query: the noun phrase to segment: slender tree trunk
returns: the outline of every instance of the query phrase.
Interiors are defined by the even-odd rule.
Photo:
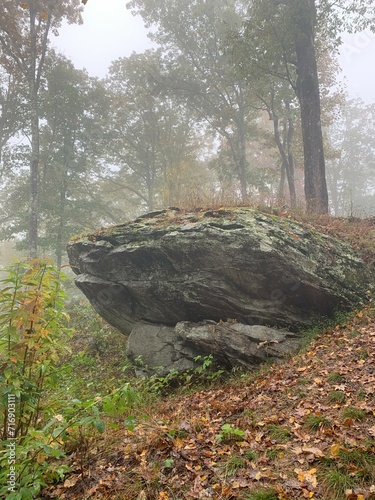
[[[65,209],[66,209],[67,198],[68,182],[68,175],[69,167],[71,163],[73,154],[72,153],[74,146],[74,139],[71,146],[65,143],[65,150],[64,161],[62,165],[63,173],[62,184],[60,188],[60,196],[59,217],[57,233],[56,238],[56,247],[55,251],[56,255],[56,266],[61,270],[62,263],[63,253],[66,242],[64,242]]]
[[[284,193],[285,187],[286,171],[284,162],[282,161],[281,160],[280,171],[280,178],[279,185],[278,189],[277,202],[280,208],[284,203],[285,199]]]
[[[239,86],[238,94],[239,98],[238,123],[238,152],[239,156],[238,163],[238,175],[240,184],[241,196],[242,203],[246,203],[248,199],[247,167],[246,142],[246,127],[245,112],[245,108],[243,100],[243,95],[241,86]]]
[[[290,197],[290,204],[291,208],[296,208],[296,196],[294,178],[294,170],[289,163],[289,158],[284,146],[281,140],[279,128],[279,120],[277,116],[273,114],[273,121],[275,142],[276,142],[280,155],[282,159],[282,169],[284,169],[288,182],[289,191]]]
[[[294,171],[295,173],[294,164],[294,159],[292,149],[292,145],[294,134],[294,126],[293,121],[290,117],[286,120],[284,120],[285,134],[285,142],[283,146],[286,153],[287,161],[286,166],[285,164],[289,191],[290,200],[290,204],[292,209],[296,208],[297,204],[297,197],[296,193],[295,184]]]
[[[155,204],[155,184],[153,172],[150,171],[150,168],[154,169],[154,165],[151,167],[149,167],[149,169],[146,173],[146,177],[145,177],[147,188],[147,208],[150,212],[154,210]]]
[[[339,192],[338,186],[339,182],[339,177],[336,172],[335,165],[332,165],[332,168],[330,169],[331,173],[332,174],[327,177],[327,182],[329,187],[333,209],[334,215],[339,217],[340,213]]]
[[[328,213],[328,196],[325,173],[325,164],[321,123],[321,112],[318,75],[314,43],[316,13],[314,0],[294,0],[294,19],[296,26],[295,46],[296,50],[297,76],[297,96],[300,102],[304,155],[305,189],[306,204],[308,212],[317,213]]]
[[[31,148],[30,171],[30,197],[29,220],[29,228],[28,232],[29,240],[29,258],[36,258],[38,254],[38,229],[39,207],[38,199],[39,183],[39,158],[40,154],[39,143],[39,117],[38,94],[38,84],[36,72],[37,49],[36,20],[36,13],[30,5],[30,48],[31,52],[29,74],[29,86],[31,117]]]
[[[63,247],[63,236],[65,216],[66,191],[66,184],[65,182],[63,188],[60,193],[60,209],[58,229],[57,233],[56,242],[56,265],[60,270],[62,265]]]

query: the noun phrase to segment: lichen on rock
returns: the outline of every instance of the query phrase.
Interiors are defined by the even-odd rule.
[[[68,246],[68,254],[73,270],[77,273],[76,283],[102,317],[125,334],[129,334],[138,322],[172,327],[181,322],[198,323],[208,319],[217,322],[233,319],[244,325],[262,325],[290,330],[296,332],[314,323],[317,317],[330,316],[337,309],[348,309],[364,297],[372,282],[369,270],[359,257],[344,243],[284,217],[273,216],[248,208],[225,209],[187,212],[176,209],[164,210],[145,215],[133,221],[106,229],[71,242]]]

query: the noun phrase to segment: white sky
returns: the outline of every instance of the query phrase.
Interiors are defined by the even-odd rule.
[[[121,57],[127,57],[133,52],[142,52],[146,49],[151,47],[151,42],[147,37],[147,31],[144,26],[143,21],[140,17],[134,17],[126,7],[127,0],[88,0],[83,13],[84,25],[63,25],[58,38],[52,37],[52,43],[67,57],[72,60],[75,67],[79,69],[85,68],[91,76],[105,77],[111,62]]]
[[[368,103],[375,103],[375,34],[368,31],[357,34],[344,36],[340,52],[339,62],[342,68],[348,91],[351,97],[359,97]]]
[[[152,46],[147,37],[147,32],[140,17],[133,17],[131,13],[126,7],[127,0],[88,0],[84,13],[84,25],[66,25],[61,29],[59,37],[54,39],[54,45],[80,69],[85,68],[91,76],[105,77],[111,62],[121,57],[127,57],[133,52],[141,52]],[[369,103],[375,102],[375,35],[368,32],[344,37],[344,43],[342,47],[339,61],[342,68],[348,91],[351,97],[359,97]]]

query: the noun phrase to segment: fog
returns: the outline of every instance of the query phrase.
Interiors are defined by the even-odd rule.
[[[64,21],[57,37],[49,32],[52,50],[47,46],[46,59],[39,59],[41,52],[6,53],[1,72],[0,202],[2,209],[0,239],[18,238],[21,251],[26,251],[33,237],[41,252],[53,256],[59,264],[64,260],[66,242],[76,233],[122,222],[149,211],[169,206],[185,208],[245,204],[284,210],[306,209],[304,141],[299,98],[296,93],[296,69],[291,52],[294,46],[287,31],[282,25],[277,35],[283,43],[264,34],[270,28],[265,17],[247,27],[252,36],[242,29],[245,5],[219,0],[212,6],[180,0],[167,8],[163,3],[156,7],[147,0],[133,0],[133,8],[143,15],[133,16],[123,0],[89,0],[84,8],[82,25]],[[375,215],[375,141],[373,136],[375,109],[374,66],[375,38],[370,30],[353,35],[343,34],[339,55],[320,52],[321,103],[329,213],[336,216],[366,217]],[[21,38],[28,23],[17,23],[28,11],[3,11],[0,28],[6,38],[12,35],[6,24],[16,22]],[[26,58],[20,68],[27,68],[33,56],[41,72],[30,87],[29,73],[12,71],[21,58]],[[154,42],[149,39],[145,24],[153,26]],[[47,26],[42,16],[39,41]],[[30,236],[30,223],[34,220],[34,237]],[[18,38],[6,45],[17,47]],[[336,61],[341,69],[336,75]],[[29,119],[36,109],[39,114]],[[278,52],[283,45],[286,53]]]

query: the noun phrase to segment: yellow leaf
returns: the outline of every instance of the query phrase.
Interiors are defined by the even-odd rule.
[[[303,482],[305,479],[305,475],[303,471],[299,471],[297,475],[299,481]]]
[[[176,438],[174,442],[174,444],[175,448],[179,450],[183,449],[184,445],[184,443],[181,438]]]
[[[23,3],[19,6],[21,6],[21,8],[26,9],[28,9],[29,5],[27,3]]]
[[[361,318],[363,317],[363,311],[359,311],[357,314],[358,317]]]
[[[300,469],[294,469],[294,470],[297,474],[298,480],[301,482],[308,481],[314,488],[317,486],[317,482],[316,473],[317,469],[313,468],[308,471],[303,471]]]
[[[222,496],[229,497],[229,496],[231,492],[231,485],[227,484],[221,487],[221,492]]]
[[[340,445],[336,444],[333,444],[330,449],[330,453],[332,457],[337,457],[339,453],[340,449]]]

